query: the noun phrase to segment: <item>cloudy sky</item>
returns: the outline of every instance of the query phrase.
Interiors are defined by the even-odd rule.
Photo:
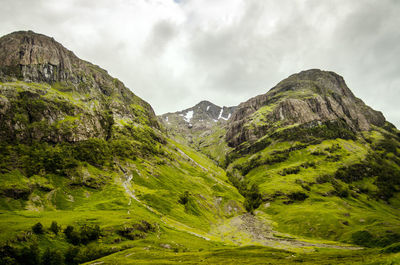
[[[51,36],[82,58],[100,66],[122,81],[135,93],[150,103],[158,114],[187,108],[205,99],[221,106],[236,105],[256,95],[264,93],[285,77],[305,69],[316,68],[334,71],[342,75],[355,94],[375,109],[383,111],[388,120],[400,128],[400,1],[394,0],[235,0],[62,0],[55,1],[40,0],[0,0],[2,13],[0,17],[0,35],[19,30],[31,30]]]

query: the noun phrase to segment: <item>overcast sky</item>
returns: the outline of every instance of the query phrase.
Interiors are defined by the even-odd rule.
[[[4,35],[17,30],[31,30],[53,37],[81,58],[105,68],[110,74],[124,82],[133,92],[150,103],[158,114],[172,112],[190,107],[202,100],[209,100],[220,106],[236,105],[252,97],[266,92],[281,80],[294,73],[312,68],[334,71],[343,76],[351,90],[373,108],[382,111],[389,121],[400,128],[400,4],[398,0],[297,0],[107,0],[1,0],[0,34]]]

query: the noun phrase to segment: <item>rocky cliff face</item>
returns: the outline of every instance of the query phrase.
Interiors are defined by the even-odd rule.
[[[84,140],[93,137],[110,138],[114,132],[126,125],[137,125],[158,128],[158,123],[153,110],[150,105],[135,95],[120,81],[112,77],[104,70],[99,67],[80,59],[52,38],[29,31],[13,32],[0,38],[0,93],[0,139],[8,141],[24,141],[37,140],[53,142],[67,141],[72,142]]]
[[[364,104],[362,100],[356,98],[346,84],[342,77],[332,72],[322,71],[317,69],[313,69],[295,74],[280,82],[266,94],[260,95],[240,104],[233,114],[228,126],[227,136],[227,140],[230,146],[237,147],[246,141],[253,142],[267,134],[272,132],[277,129],[295,125],[319,126],[323,123],[328,122],[340,121],[345,123],[353,132],[369,130],[373,126],[381,126],[385,124],[385,119],[381,112],[376,111]]]

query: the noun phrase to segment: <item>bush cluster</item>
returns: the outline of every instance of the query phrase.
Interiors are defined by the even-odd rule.
[[[306,143],[318,143],[322,141],[322,140],[339,138],[344,139],[356,139],[356,135],[354,131],[349,127],[345,121],[341,120],[334,121],[328,121],[321,124],[306,124],[291,128],[287,129],[274,133],[271,137],[275,139],[280,139],[286,141],[300,141]]]
[[[76,247],[78,246],[72,246],[63,252],[60,250],[50,248],[46,248],[43,252],[39,250],[38,244],[34,243],[28,246],[22,247],[17,247],[6,245],[0,247],[0,264],[9,265],[76,265],[100,258],[118,251],[118,249],[107,248],[96,245],[84,246]]]
[[[87,244],[92,241],[99,239],[101,235],[101,230],[99,226],[97,225],[90,225],[84,224],[86,225],[81,226],[78,232],[72,225],[67,226],[65,230],[64,229],[64,233],[68,241],[69,242],[74,245],[85,244]]]

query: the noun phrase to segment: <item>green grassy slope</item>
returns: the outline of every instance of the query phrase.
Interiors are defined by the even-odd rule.
[[[26,262],[26,256],[43,255],[49,246],[64,255],[78,246],[79,250],[73,263],[87,261],[126,248],[135,240],[143,240],[147,238],[164,239],[171,237],[194,237],[205,241],[212,224],[220,220],[243,213],[243,198],[229,182],[224,171],[206,157],[187,147],[178,144],[164,137],[158,130],[148,126],[146,121],[139,120],[144,115],[137,115],[138,120],[134,121],[113,120],[110,139],[91,138],[77,142],[50,143],[38,140],[1,142],[0,147],[0,251],[5,258],[0,262]],[[38,93],[42,90],[47,91],[34,102],[28,101],[23,103],[31,108],[36,108],[35,102],[59,103],[60,107],[67,104],[92,111],[97,103],[84,104],[85,97],[80,94],[62,93],[56,86],[16,82],[2,85],[4,89],[20,93],[31,91]],[[78,115],[53,123],[55,129],[65,131],[76,122],[81,122]],[[44,226],[44,233],[32,233],[32,226],[39,222]],[[58,234],[50,231],[51,222],[56,222],[62,228]],[[75,237],[61,232],[68,226],[74,226]],[[25,110],[16,108],[16,117],[22,116]],[[38,125],[25,121],[29,130]],[[183,244],[178,245],[168,241],[175,248],[184,248]],[[95,229],[97,224],[101,232],[96,235]],[[39,250],[27,251],[37,245]],[[212,245],[216,243],[201,243]]]
[[[274,222],[277,231],[309,238],[325,239],[352,243],[372,247],[380,247],[399,242],[400,238],[399,184],[400,180],[399,140],[395,130],[391,132],[380,128],[358,135],[353,139],[310,140],[305,138],[298,137],[299,141],[286,141],[282,138],[269,141],[261,151],[252,152],[250,147],[247,154],[231,154],[231,163],[227,169],[232,181],[246,198],[245,207],[256,215],[263,213]],[[286,130],[295,131],[293,127]],[[300,129],[300,134],[305,132]]]
[[[294,127],[285,128],[298,140],[287,140],[288,132],[282,129],[278,135],[268,139],[263,138],[243,151],[233,151],[226,158],[227,170],[223,169],[208,157],[215,157],[224,161],[223,155],[228,149],[223,139],[224,129],[216,128],[201,142],[194,142],[204,154],[182,142],[170,139],[150,124],[140,107],[133,104],[136,120],[112,119],[109,138],[96,137],[74,142],[49,142],[32,139],[0,142],[0,264],[77,264],[95,260],[104,264],[177,263],[195,264],[206,261],[211,264],[258,263],[288,264],[293,263],[317,264],[327,260],[332,264],[379,264],[399,261],[398,255],[389,253],[398,251],[400,213],[397,209],[400,204],[398,192],[399,152],[400,148],[396,129],[378,129],[345,139],[330,137],[320,139],[301,137],[305,132]],[[17,93],[34,92],[41,95],[36,101],[22,100],[20,107],[15,109],[17,122],[25,123],[27,131],[40,129],[41,122],[30,122],[23,107],[33,108],[32,114],[41,110],[41,100],[59,110],[69,105],[90,112],[96,108],[96,99],[86,97],[80,93],[64,92],[56,85],[33,84],[16,82],[0,85]],[[82,123],[80,115],[53,122],[53,129],[63,132],[74,131],[76,123]],[[343,243],[349,243],[378,249],[361,250]],[[325,127],[316,135],[324,135]]]

